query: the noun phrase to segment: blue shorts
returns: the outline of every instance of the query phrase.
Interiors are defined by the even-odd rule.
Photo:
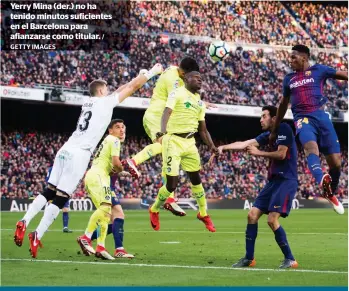
[[[263,212],[267,214],[270,212],[277,212],[281,214],[281,217],[287,217],[291,209],[293,200],[297,191],[298,185],[297,180],[281,179],[277,179],[269,181],[258,195],[252,206],[259,209]]]
[[[70,208],[70,200],[69,200],[64,204],[63,208]]]
[[[340,153],[340,146],[336,132],[328,114],[322,110],[318,110],[311,113],[299,115],[295,120],[296,134],[303,147],[305,143],[310,141],[314,141],[318,144],[320,152],[326,156],[327,155],[336,153]]]
[[[120,205],[120,202],[118,198],[113,196],[112,196],[111,200],[112,202],[112,206],[119,205]]]

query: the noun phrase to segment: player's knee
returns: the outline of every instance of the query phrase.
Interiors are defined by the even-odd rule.
[[[191,182],[193,185],[197,185],[201,184],[201,179],[198,171],[196,172],[188,172],[189,177]]]
[[[112,216],[113,220],[117,218],[122,219],[126,218],[125,217],[123,210],[120,205],[116,205],[112,207]]]
[[[269,215],[268,218],[267,222],[270,228],[274,231],[278,228],[279,224],[278,217],[276,217]]]
[[[247,219],[248,217],[248,223],[250,224],[254,224],[258,222],[259,217],[255,211],[253,211],[253,209],[249,211],[248,215]]]
[[[319,155],[319,149],[317,143],[314,141],[310,141],[308,142],[303,145],[304,151],[306,156],[309,156],[311,154]]]
[[[171,193],[175,191],[176,187],[176,186],[170,184],[169,186],[169,183],[167,183],[166,186],[167,191]]]
[[[59,209],[62,209],[69,199],[69,197],[63,196],[57,196],[52,200],[52,204],[56,205]]]
[[[54,189],[54,190],[50,188],[50,184],[44,191],[42,195],[46,198],[47,201],[53,200],[56,196],[56,189]]]
[[[176,176],[168,176],[167,174],[166,178],[167,182],[166,180],[166,187],[167,191],[171,193],[174,192],[177,186],[178,182],[178,177]]]

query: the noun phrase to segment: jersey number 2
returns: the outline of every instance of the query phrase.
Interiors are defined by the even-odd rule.
[[[92,112],[91,111],[87,111],[82,113],[79,119],[78,128],[80,131],[84,131],[88,129],[89,125],[89,122],[92,116]]]

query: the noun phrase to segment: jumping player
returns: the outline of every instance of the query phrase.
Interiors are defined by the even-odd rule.
[[[44,234],[55,219],[76,188],[83,177],[87,168],[92,153],[100,140],[104,134],[113,114],[113,108],[145,84],[152,77],[162,72],[162,65],[156,64],[152,69],[143,74],[141,74],[128,83],[122,86],[110,95],[108,95],[107,83],[103,80],[95,80],[90,84],[89,89],[91,97],[83,105],[76,129],[68,140],[57,153],[54,162],[51,174],[48,182],[48,186],[42,195],[37,196],[22,219],[17,222],[14,240],[16,245],[21,246],[23,241],[25,231],[33,217],[39,212],[48,201],[52,200],[52,202],[46,209],[37,229],[29,234],[30,250],[32,257],[36,259],[38,247],[41,246],[41,240]]]
[[[199,131],[200,135],[203,140],[210,148],[214,152],[218,154],[218,150],[215,146],[207,130],[205,120],[205,112],[206,106],[200,99],[199,91],[202,83],[200,72],[193,71],[186,74],[184,78],[185,85],[174,91],[168,97],[162,117],[161,122],[161,131],[156,134],[157,139],[163,137],[162,141],[163,147],[162,155],[163,161],[163,171],[166,175],[166,183],[160,188],[155,202],[149,209],[151,224],[154,230],[159,230],[160,226],[159,213],[160,207],[173,192],[177,186],[179,178],[179,167],[181,166],[183,170],[187,172],[191,182],[192,195],[195,197],[199,207],[199,212],[196,217],[204,223],[207,229],[212,232],[216,231],[210,217],[206,211],[206,199],[204,190],[199,173],[201,166],[200,158],[198,150],[195,144],[194,134]]]
[[[303,45],[297,45],[292,48],[290,65],[294,72],[285,76],[283,83],[283,96],[277,114],[275,123],[270,136],[271,143],[275,140],[279,125],[287,110],[290,100],[296,128],[296,134],[305,152],[309,168],[315,180],[323,188],[323,197],[327,199],[333,206],[335,211],[339,214],[344,214],[344,208],[335,195],[339,182],[341,167],[340,147],[337,135],[328,114],[324,111],[324,107],[328,99],[323,94],[323,87],[326,79],[331,78],[339,80],[348,80],[348,71],[337,71],[330,67],[318,64],[311,66],[309,63],[310,51],[308,47]],[[320,157],[320,152],[324,154],[329,167],[329,174],[322,172]]]
[[[184,57],[178,66],[169,66],[159,78],[154,89],[150,104],[143,117],[143,124],[145,131],[153,143],[147,146],[141,151],[135,155],[132,159],[123,160],[122,162],[126,170],[132,174],[136,178],[138,178],[140,174],[137,168],[142,163],[156,155],[162,153],[162,138],[157,138],[155,133],[160,132],[161,118],[163,112],[169,95],[172,91],[184,85],[183,78],[186,73],[193,71],[199,71],[199,66],[196,61],[196,60],[190,57]],[[181,216],[185,216],[186,214],[184,210],[177,205],[174,198],[174,193],[171,194],[164,204],[164,209],[171,211],[174,215]],[[206,103],[207,108],[216,107],[209,103]],[[163,179],[165,184],[166,175],[162,172]]]

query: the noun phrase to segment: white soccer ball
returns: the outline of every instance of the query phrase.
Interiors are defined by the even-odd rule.
[[[214,62],[222,61],[229,56],[230,49],[229,45],[226,42],[222,41],[215,41],[211,43],[209,47],[209,54],[211,58]]]

